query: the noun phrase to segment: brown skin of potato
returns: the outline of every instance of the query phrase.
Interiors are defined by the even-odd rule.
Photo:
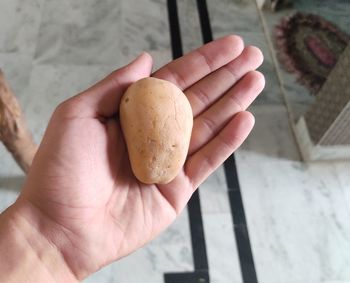
[[[184,164],[188,151],[193,124],[193,114],[189,101],[183,92],[175,85],[167,81],[154,78],[144,78],[132,84],[123,95],[120,106],[120,121],[127,147],[132,170],[136,178],[140,181],[147,184],[166,184],[173,180],[178,174]]]

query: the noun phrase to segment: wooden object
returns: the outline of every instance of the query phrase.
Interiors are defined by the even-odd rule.
[[[37,150],[37,146],[34,142],[31,134],[27,127],[19,104],[15,96],[5,78],[3,73],[0,68],[0,139],[8,150],[13,156],[16,161],[23,171],[27,173]]]

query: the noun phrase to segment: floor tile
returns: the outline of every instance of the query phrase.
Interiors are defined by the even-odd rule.
[[[1,5],[0,30],[0,53],[18,53],[30,55],[33,55],[37,41],[37,36],[41,18],[41,7],[42,1],[40,0],[29,1],[23,0],[2,0]]]
[[[252,0],[245,0],[232,2],[227,0],[222,0],[218,1],[207,1],[214,39],[229,34],[236,34],[242,37],[246,46],[253,45],[260,48],[264,56],[264,64],[258,69],[266,76],[266,84],[265,88],[254,103],[259,105],[274,104],[283,104],[283,97],[279,87],[279,83],[274,66],[269,47],[260,22],[260,18],[255,5]]]
[[[123,10],[121,33],[119,40],[121,41],[121,50],[123,58],[132,58],[137,55],[142,51],[166,53],[169,57],[167,61],[171,59],[170,44],[170,39],[166,0],[157,1],[153,0],[142,2],[135,0],[123,0],[122,10]],[[122,60],[121,63],[125,63]]]
[[[22,100],[26,95],[26,90],[28,86],[32,69],[32,57],[28,54],[24,54],[16,52],[16,53],[0,53],[0,68],[3,72],[8,83],[15,94],[21,104]]]
[[[230,213],[208,214],[204,212],[203,219],[208,255],[210,282],[215,283],[229,283],[233,282],[237,283],[241,283],[242,281],[236,244],[233,230],[232,217]]]
[[[201,199],[202,212],[207,214],[218,213],[229,213],[230,211],[227,186],[223,166],[221,166],[200,186],[199,190]]]
[[[327,163],[305,164],[298,161],[298,155],[290,129],[288,132],[288,119],[285,109],[278,107],[260,107],[254,109],[257,120],[256,128],[237,154],[237,158],[241,187],[256,267],[259,279],[261,283],[282,282],[319,282],[335,280],[344,281],[350,280],[350,273],[347,267],[350,263],[350,231],[348,221],[350,214],[344,197],[344,190],[336,174],[344,174],[332,164]],[[274,272],[270,272],[272,265]]]
[[[42,20],[39,31],[39,36],[35,56],[36,62],[43,63],[78,64],[116,64],[119,60],[122,39],[121,34],[121,25],[122,17],[121,2],[113,0],[104,1],[104,5],[99,5],[99,1],[95,0],[81,0],[77,1],[69,0],[61,1],[46,1],[43,7]]]
[[[253,1],[249,0],[240,0],[236,1],[224,0],[219,0],[217,1],[207,1],[208,8],[211,21],[212,29],[214,34],[233,33],[242,32],[240,33],[251,32],[258,32],[262,31],[260,24],[259,16]]]
[[[18,196],[18,194],[16,191],[12,191],[8,189],[8,183],[1,178],[3,177],[0,177],[0,192],[1,196],[0,205],[0,212],[2,212],[15,202]]]
[[[83,91],[106,76],[113,70],[112,66],[95,65],[91,66],[63,65],[60,64],[56,65],[35,65],[32,72],[29,85],[26,96],[23,100],[23,109],[27,119],[29,127],[33,132],[34,137],[37,143],[40,142],[46,128],[49,120],[55,109],[61,102]]]

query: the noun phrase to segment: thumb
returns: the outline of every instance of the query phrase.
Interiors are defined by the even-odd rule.
[[[82,93],[73,98],[72,100],[77,100],[81,107],[76,107],[79,109],[80,115],[97,117],[95,116],[110,117],[118,113],[119,106],[121,97],[131,83],[143,78],[150,76],[152,69],[152,58],[147,52],[143,52],[129,64],[113,72],[99,82]]]

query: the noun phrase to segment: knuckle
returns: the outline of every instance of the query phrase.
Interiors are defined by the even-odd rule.
[[[203,125],[211,132],[209,133],[214,133],[215,131],[215,124],[213,120],[205,116],[203,116],[201,120],[202,120],[202,125]]]
[[[70,116],[76,112],[79,111],[75,102],[74,97],[72,98],[70,98],[62,102],[55,108],[54,113],[53,115],[57,117],[66,117]]]

